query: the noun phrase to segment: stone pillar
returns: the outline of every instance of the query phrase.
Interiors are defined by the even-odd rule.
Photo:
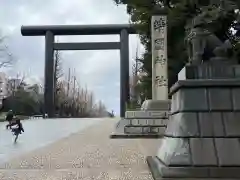
[[[167,53],[167,16],[165,12],[161,15],[157,15],[152,17],[151,27],[152,35],[152,99],[148,100],[145,100],[141,107],[141,111],[125,111],[125,119],[121,120],[116,127],[116,132],[110,137],[114,138],[118,137],[129,138],[138,138],[136,137],[145,138],[154,137],[158,138],[162,136],[166,128],[168,120],[168,114],[171,104],[169,99],[168,101],[168,76]]]
[[[166,12],[163,11],[161,15],[152,16],[151,24],[152,40],[152,99],[150,100],[145,100],[141,108],[142,111],[168,111],[169,109],[170,101],[168,98],[168,78],[167,47],[167,16]]]
[[[240,65],[232,65],[222,64],[218,62],[217,64],[205,64],[196,66],[192,65],[184,68],[179,75],[181,79],[171,88],[170,94],[172,97],[171,110],[168,125],[158,151],[157,156],[146,158],[154,179],[171,178],[240,178],[240,117]]]
[[[54,114],[55,108],[54,97],[55,93],[54,80],[54,35],[51,31],[47,31],[45,37],[45,71],[44,94],[44,107],[45,113],[47,113],[50,118],[54,117],[55,113]]]
[[[152,36],[152,99],[155,100],[167,100],[168,98],[168,75],[167,54],[167,15],[163,15],[159,16],[160,15],[156,16],[152,16],[151,28]]]
[[[120,34],[120,45],[121,43],[120,52],[120,117],[124,117],[126,109],[126,105],[129,101],[130,97],[129,92],[129,35],[126,29],[123,29]]]

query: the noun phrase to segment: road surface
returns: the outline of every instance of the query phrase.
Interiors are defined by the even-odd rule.
[[[101,180],[153,180],[145,160],[146,156],[155,154],[158,146],[159,140],[153,139],[136,140],[132,139],[110,139],[109,136],[113,131],[117,120],[111,119],[96,120],[86,126],[86,121],[78,120],[81,122],[73,122],[73,120],[60,120],[65,127],[59,127],[62,125],[58,125],[58,120],[48,120],[48,124],[41,120],[39,121],[40,129],[45,129],[42,137],[36,132],[39,128],[27,121],[24,127],[31,126],[36,128],[28,133],[29,137],[25,137],[27,133],[22,136],[21,140],[15,149],[22,149],[19,147],[25,147],[21,154],[11,158],[7,157],[8,161],[4,163],[0,163],[0,180],[53,180],[88,180],[92,179]],[[36,145],[29,145],[35,149],[29,150],[25,141],[28,141]],[[47,132],[52,130],[56,133],[64,132],[65,137],[57,135],[52,132]],[[38,139],[42,145],[38,146],[34,140]],[[50,123],[52,124],[50,130],[45,126]],[[77,124],[83,128],[77,129]],[[34,138],[32,134],[36,134],[37,138]],[[63,128],[61,131],[56,127]],[[2,126],[1,131],[5,132]]]
[[[0,123],[0,162],[5,162],[11,158],[33,150],[45,146],[62,138],[68,136],[73,133],[75,133],[101,121],[101,119],[33,119],[31,120],[22,121],[25,130],[24,134],[19,136],[18,143],[14,145],[13,142],[14,137],[12,135],[11,131],[5,129],[6,122]]]

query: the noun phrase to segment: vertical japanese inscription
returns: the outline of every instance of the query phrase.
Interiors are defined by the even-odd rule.
[[[168,99],[168,92],[167,65],[167,17],[163,15],[164,16],[153,16],[152,19],[152,55],[153,53],[152,60],[152,66],[153,70],[152,77],[152,89],[153,99],[160,100],[164,100]]]
[[[160,56],[156,56],[155,60],[155,64],[158,63],[162,65],[162,66],[166,64],[166,58],[163,58],[165,57],[161,54]]]
[[[160,33],[160,37],[158,37],[154,40],[155,44],[155,50],[164,50],[164,40],[165,42],[164,35],[164,31],[166,26],[166,22],[165,18],[160,16],[159,19],[155,19],[153,23],[153,25],[154,31]]]
[[[156,85],[159,86],[167,86],[167,82],[168,83],[166,78],[163,76],[156,76],[155,81]]]
[[[158,38],[156,39],[155,40],[155,50],[164,50],[164,38]]]
[[[166,19],[165,18],[160,16],[159,19],[155,19],[153,23],[154,30],[160,32],[162,29],[163,31],[165,26],[166,28]]]

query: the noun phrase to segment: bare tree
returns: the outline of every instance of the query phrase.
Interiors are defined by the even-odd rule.
[[[71,70],[69,67],[68,73],[67,86],[67,98],[69,95],[70,90],[71,76]]]
[[[86,86],[84,89],[82,86],[80,86],[79,80],[76,75],[75,76],[74,70],[69,69],[68,78],[64,80],[60,78],[58,79],[59,89],[59,94],[58,92],[59,98],[59,115],[64,116],[81,117],[85,117],[94,116],[93,112],[98,112],[94,115],[97,116],[105,116],[104,113],[106,114],[106,109],[103,103],[102,102],[95,104],[94,100],[94,96],[93,92],[89,91]]]
[[[54,74],[55,90],[55,101],[58,108],[60,105],[60,101],[58,101],[62,98],[58,96],[60,96],[61,86],[60,78],[63,76],[62,64],[62,60],[60,52],[58,50],[54,52],[54,63],[55,61],[54,68]]]
[[[140,95],[138,89],[140,77],[139,73],[140,75],[141,71],[141,67],[140,60],[138,56],[138,47],[136,50],[135,60],[134,58],[134,64],[132,66],[132,73],[130,77],[130,101],[131,105],[130,103],[131,108],[135,108],[140,104],[138,103],[139,95]],[[132,107],[133,105],[134,107]]]
[[[13,65],[16,61],[16,59],[14,58],[12,53],[10,53],[8,46],[7,46],[5,41],[6,37],[0,37],[0,68],[9,67]]]
[[[97,105],[96,108],[97,106],[97,116],[101,117],[106,116],[106,111],[107,113],[106,107],[101,100],[100,100]]]
[[[55,51],[54,56],[55,64],[54,69],[55,77],[54,75],[55,81],[56,83],[60,81],[58,80],[64,75],[62,67],[62,60],[60,51],[56,50],[58,51]]]
[[[92,108],[93,110],[94,102],[94,96],[93,92],[90,92],[88,95],[88,99],[87,104],[88,108],[87,106],[89,112],[91,112]]]

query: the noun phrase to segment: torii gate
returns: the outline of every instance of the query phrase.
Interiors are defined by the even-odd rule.
[[[130,98],[129,95],[129,34],[136,34],[136,30],[132,25],[126,24],[115,24],[111,25],[63,25],[41,26],[21,26],[21,32],[23,36],[45,36],[45,73],[44,96],[44,105],[45,111],[48,115],[49,118],[54,117],[55,113],[54,91],[55,87],[54,76],[54,50],[93,50],[120,49],[120,116],[124,118],[126,107],[126,103],[128,103]],[[80,43],[54,43],[54,35],[106,35],[108,34],[116,34],[120,35],[120,42],[102,42]]]

